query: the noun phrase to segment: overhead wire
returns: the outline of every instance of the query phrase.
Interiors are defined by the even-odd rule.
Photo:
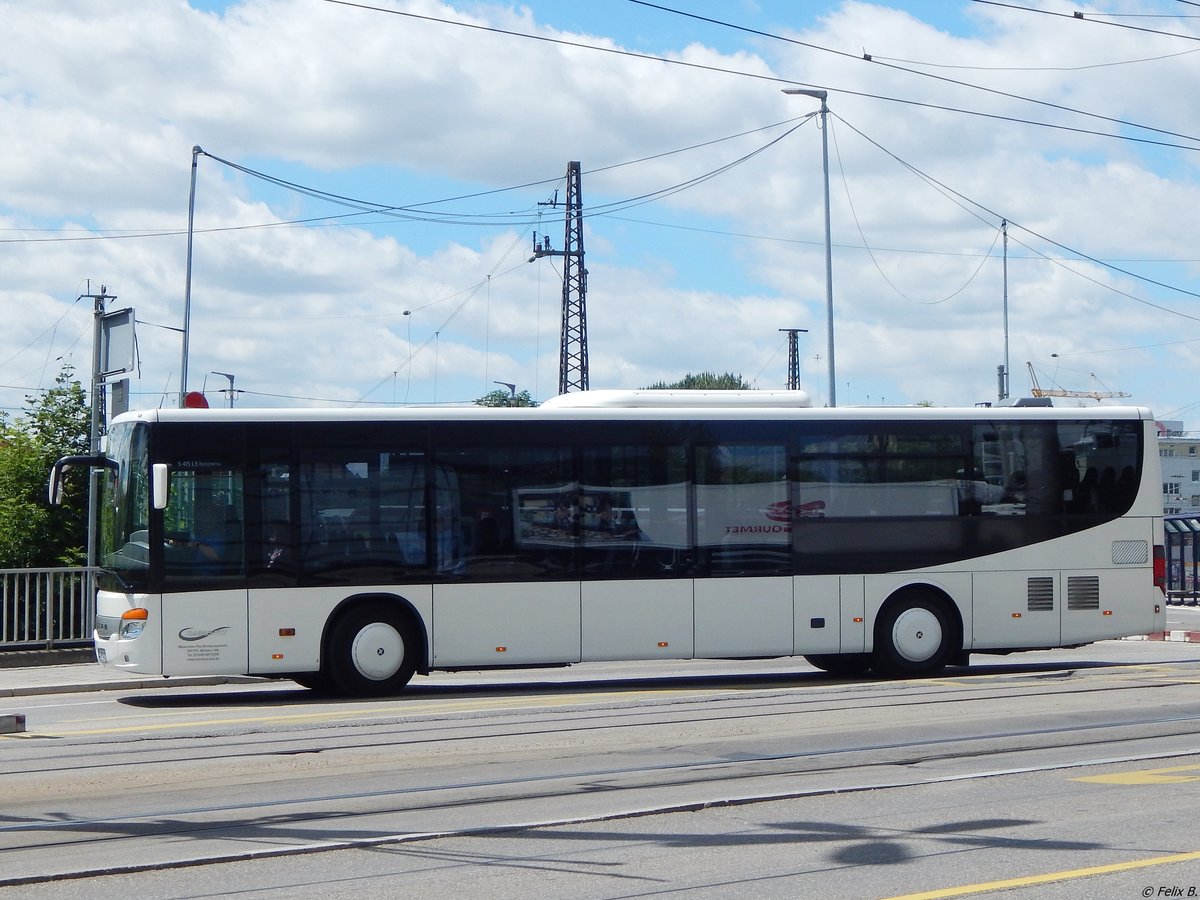
[[[759,147],[733,160],[695,177],[642,194],[585,208],[584,215],[600,215],[630,208],[680,192],[719,176],[748,161],[786,138],[811,118],[810,114],[708,141],[630,161],[590,169],[584,174],[595,174],[711,146],[726,141],[795,123],[791,128]],[[419,207],[517,190],[548,184],[563,179],[548,179],[442,200],[399,206],[346,197],[283,179],[204,152],[208,157],[241,173],[311,197],[334,203],[353,206],[361,212],[371,212],[410,218],[399,213]],[[493,225],[496,220],[505,220],[505,224],[517,223],[527,225],[536,223],[539,217],[537,209],[515,213],[443,213],[440,217],[416,217],[423,221],[443,221],[456,218],[458,224],[468,219],[485,220],[485,224]]]
[[[1195,151],[1200,149],[1200,137],[1115,118],[933,74],[884,63],[885,67],[932,79],[1117,125],[1190,141],[1192,145],[1178,145],[1160,140],[1066,126],[1009,116],[999,115],[826,85],[813,85],[809,82],[710,65],[577,41],[388,8],[350,0],[322,0],[326,3],[492,33],[539,42],[616,55],[764,81],[787,86],[805,85],[825,88],[846,96],[855,96],[1031,125]],[[849,59],[873,62],[858,55],[680,10],[645,0],[627,0],[642,6]]]
[[[267,222],[193,228],[193,234],[210,234],[261,229],[337,224],[343,224],[344,220],[375,213],[421,222],[495,226],[499,220],[503,225],[536,223],[540,217],[536,210],[469,214],[451,213],[418,215],[412,211],[422,208],[516,191],[561,182],[562,176],[429,201],[400,205],[349,197],[281,178],[201,150],[202,155],[243,174],[316,199],[356,207],[356,212]],[[805,120],[810,116],[798,116],[713,139],[631,160],[609,164],[586,170],[584,174],[593,175],[701,149]],[[130,230],[120,234],[106,228],[102,234],[91,232],[79,235],[55,235],[51,237],[0,238],[0,243],[47,243],[81,241],[126,240],[153,237],[174,237],[187,235],[186,229],[164,230]],[[686,182],[659,189],[664,194],[674,192],[690,184]],[[638,197],[612,202],[611,206],[642,199]],[[354,224],[361,226],[381,223],[360,221]],[[706,176],[698,176],[690,182],[700,183]],[[759,150],[782,139],[776,138]],[[738,164],[736,160],[725,167]]]
[[[850,211],[864,248],[868,254],[873,266],[884,281],[894,292],[904,299],[920,305],[937,305],[948,301],[963,292],[977,277],[989,259],[1002,232],[996,227],[992,245],[982,257],[977,267],[959,287],[939,300],[919,300],[902,291],[888,276],[880,264],[867,238],[855,207],[848,180],[841,159],[840,150],[835,136],[833,140],[838,167]],[[830,133],[834,134],[832,127]]]
[[[1195,141],[1195,137],[1150,127],[1102,116],[1060,105],[1023,97],[1009,93],[950,79],[944,79],[939,76],[908,69],[898,66],[893,66],[889,63],[884,63],[891,67],[903,71],[924,75],[953,83],[960,84],[1008,97],[1023,100],[1082,115],[1095,117],[1130,127],[1144,128],[1154,132]],[[645,0],[629,0],[639,5],[650,7],[696,19],[710,22],[760,35],[764,37],[791,42],[817,50],[832,53],[850,58],[855,58],[853,55],[801,41],[797,41],[768,33],[746,28],[706,17],[680,11],[654,3],[650,3]],[[1178,290],[1184,293],[1192,293],[1169,285],[1165,285],[1153,279],[1149,279],[1103,262],[1076,251],[1071,251],[1063,245],[1050,241],[1057,246],[1090,261],[1107,266],[1126,275],[1173,290]],[[1117,23],[1107,22],[1090,16],[1086,19],[1101,24],[1106,24],[1129,28],[1137,30],[1183,38],[1189,40],[1200,40],[1195,35],[1162,32],[1154,29],[1149,29]],[[1103,286],[1136,301],[1172,314],[1191,319],[1196,318],[1175,310],[1160,306],[1108,285]],[[1136,138],[1129,136],[1121,136],[1121,138],[1162,146],[1169,146],[1179,149],[1196,149],[1185,146],[1181,147],[1166,142]],[[938,107],[951,111],[974,115],[981,115],[991,118],[1007,119],[1008,117],[979,113],[975,111],[954,109],[947,107]],[[1035,123],[1026,121],[1026,124],[1034,124],[1046,127],[1072,131],[1077,129],[1049,123]],[[857,96],[865,96],[862,92],[847,91],[839,89],[839,93]],[[874,57],[864,54],[862,58],[872,62],[877,61]],[[1046,256],[1030,246],[1022,245],[1041,256]],[[1042,12],[1055,15],[1065,15],[1042,10],[1028,10],[1036,12]],[[1007,4],[991,2],[990,5],[1003,6],[1014,6],[1011,4]],[[912,102],[897,99],[877,97],[877,99],[892,99],[898,102]],[[1099,284],[1101,283],[1081,273],[1076,273]],[[1085,18],[1082,14],[1075,14],[1071,17],[1079,19]],[[991,0],[976,0],[974,2],[989,3]],[[1061,262],[1045,257],[1045,258],[1062,266]],[[912,103],[917,106],[925,106],[928,104]],[[1084,129],[1078,129],[1085,132],[1097,134]],[[1044,240],[1044,236],[1036,235]],[[1069,271],[1076,271],[1067,267]]]
[[[1016,99],[1020,99],[1032,102],[1040,103],[1049,107],[1077,114],[1092,116],[1111,123],[1121,125],[1126,127],[1145,128],[1153,132],[1183,139],[1188,140],[1197,140],[1193,136],[1182,134],[1161,129],[1151,128],[1135,123],[1103,116],[1097,116],[1057,104],[1048,103],[1041,101],[1031,100],[1031,98],[1024,98],[1006,92],[994,91],[1000,95]],[[1172,286],[1163,284],[1152,279],[1148,279],[1135,273],[1129,272],[1120,268],[1080,253],[1076,251],[1071,250],[1064,245],[1053,241],[1048,241],[1052,244],[1088,260],[1111,268],[1122,273],[1141,280],[1147,281],[1172,290],[1178,290]],[[651,200],[664,196],[669,196],[673,191],[667,190],[663,190],[665,191],[648,194],[639,202],[651,202]],[[692,184],[701,183],[708,179],[699,179],[692,182],[682,184],[675,189],[681,191]],[[335,2],[350,6],[366,6],[365,4],[351,3],[347,3],[342,0],[329,0],[329,2]],[[641,5],[652,6],[662,9],[666,9],[656,4],[645,3],[641,0],[633,0]],[[1148,304],[1168,312],[1176,313],[1176,311],[1167,309],[1156,304]],[[567,43],[576,46],[580,45],[576,42],[564,42],[555,40],[554,43]],[[1031,231],[1024,229],[1035,235],[1043,240],[1048,240],[1043,236]],[[625,55],[642,56],[646,56],[643,54],[636,54],[623,51]],[[983,90],[990,90],[981,86],[973,85],[968,86]],[[613,52],[608,48],[597,48],[589,46],[588,49],[598,49]],[[535,39],[544,39],[540,36],[521,35],[525,37],[531,37]],[[1045,256],[1031,247],[1029,247],[1030,251],[1036,253],[1040,256]],[[495,31],[503,31],[499,29],[487,28],[484,30]],[[875,264],[878,269],[879,267],[872,253],[872,260]],[[614,204],[612,209],[620,209],[620,206]],[[601,214],[600,210],[593,210],[594,214]],[[480,27],[464,23],[458,23],[473,27]],[[432,18],[423,16],[414,16],[417,18]],[[1189,37],[1184,35],[1173,35],[1177,37]],[[1143,302],[1147,302],[1135,297],[1133,299]],[[1010,5],[1008,4],[1002,4],[994,3],[991,5]],[[719,173],[714,173],[708,177],[714,177]],[[699,66],[699,68],[711,68],[713,67]],[[864,246],[868,245],[864,236]],[[1082,18],[1082,16],[1076,15],[1075,18]],[[1185,147],[1181,149],[1196,149]],[[867,246],[869,253],[871,247]],[[977,2],[983,2],[983,0],[977,0]],[[1018,225],[1017,227],[1025,228],[1022,226]],[[1138,29],[1141,30],[1151,30],[1149,29]],[[825,50],[826,48],[816,48]],[[1045,123],[1035,123],[1039,125]],[[1163,142],[1153,142],[1157,144]],[[1090,20],[1097,21],[1095,18]],[[985,254],[985,257],[990,254],[989,250],[989,254]],[[699,19],[704,17],[695,17]],[[861,224],[860,226],[860,235],[861,233]],[[1186,291],[1183,293],[1192,293]],[[503,32],[506,33],[514,33],[512,32]],[[826,51],[829,52],[837,52],[835,51]],[[1060,126],[1051,126],[1054,127],[1062,127]],[[844,178],[844,170],[843,172],[843,180]],[[856,215],[856,223],[858,222]]]
[[[977,4],[1011,9],[1023,12],[1034,13],[1054,17],[1087,22],[1134,31],[1188,40],[1200,41],[1200,36],[1184,33],[1170,32],[1108,20],[1122,18],[1195,18],[1195,16],[1165,15],[1139,13],[1123,14],[1117,13],[1072,11],[1068,13],[994,0],[971,0]]]
[[[338,5],[354,7],[450,24],[529,39],[543,41],[591,50],[641,58],[676,65],[685,65],[690,67],[746,77],[754,77],[770,81],[789,84],[802,83],[790,80],[693,63],[613,48],[607,48],[575,41],[570,41],[539,35],[534,35],[497,28],[421,15],[405,11],[379,8],[363,3],[346,2],[348,0],[325,0]],[[1095,132],[1084,129],[1078,129],[1054,123],[1044,123],[976,111],[955,109],[944,105],[920,103],[900,98],[892,98],[879,95],[850,91],[841,91],[847,94],[897,102],[918,106],[1012,121],[1027,124],[1093,134],[1181,149],[1194,150],[1198,148],[1189,146],[1125,135],[1114,135],[1104,132]],[[731,167],[766,149],[762,147],[738,161],[731,163],[727,167],[668,188],[646,194],[636,198],[628,198],[595,208],[589,213],[595,215],[609,215],[627,208],[667,196],[716,176]],[[992,91],[988,88],[951,79],[942,79],[949,82],[980,90],[990,91],[1012,99],[1036,103],[1074,114],[1093,117],[1110,123],[1143,130],[1191,141],[1200,140],[1192,136],[1150,127],[1133,122],[1101,116],[1063,106],[1000,91]],[[783,40],[822,51],[855,58],[853,54],[845,54],[839,51],[734,25],[705,17],[683,12],[643,0],[630,0],[640,5],[694,18],[779,40]],[[414,214],[416,210],[447,201],[431,201],[427,203],[393,206],[369,203],[348,216],[372,214],[397,214],[400,218],[410,217],[427,220]],[[109,235],[104,237],[88,236],[73,238],[58,238],[65,240],[125,239],[131,237],[177,234],[182,232],[149,232],[144,234],[124,235]],[[332,202],[337,202],[353,206],[355,202],[354,198],[343,197],[327,192],[318,192],[311,195]],[[435,221],[463,220],[471,217],[465,214],[445,213],[429,219]],[[254,227],[278,227],[292,223],[265,223],[256,226],[252,225],[233,226],[212,230],[237,230]],[[1172,290],[1181,290],[1116,267],[1111,267],[1131,277],[1147,281]],[[1106,266],[1111,265],[1074,251],[1062,244],[1051,241],[1049,242],[1073,254]],[[290,189],[302,188],[284,180],[268,178],[275,184]],[[217,157],[211,157],[215,160],[229,164],[241,171],[249,172],[249,170]],[[307,222],[326,221],[340,217],[322,217],[318,219],[302,220]],[[990,5],[1020,7],[1010,4],[993,3]],[[494,193],[499,191],[486,191],[472,196]],[[913,72],[927,77],[929,73]],[[0,237],[0,242],[11,242],[6,239]],[[629,206],[621,207],[622,201]],[[533,182],[530,184],[540,184],[546,182]],[[503,214],[488,214],[498,217]],[[893,67],[905,71],[910,71],[899,67]],[[782,139],[782,135],[771,143]],[[1042,239],[1048,240],[1040,235],[1036,236]],[[1183,35],[1173,35],[1177,37],[1186,37]],[[797,125],[792,131],[801,126]]]
[[[932,68],[988,72],[1073,72],[1144,64],[1200,53],[1199,48],[1150,57],[1077,65],[1043,66],[993,66],[941,63],[886,56],[873,52],[869,54],[873,61],[886,61]]]
[[[358,208],[350,217],[371,213],[389,215],[411,220],[446,222],[447,218],[465,221],[466,215],[451,213],[418,215],[416,211],[431,206],[550,183],[543,180],[446,199],[401,205],[381,204],[318,190],[263,173],[205,152],[206,156],[242,172],[301,193]],[[691,63],[663,57],[487,26],[341,0],[324,0],[328,3],[480,30],[511,36],[636,57],[674,65],[679,64],[714,70],[726,74],[760,78],[791,85],[803,83],[787,79]],[[1184,150],[1198,150],[1195,146],[1094,130],[1003,115],[864,92],[835,89],[840,93],[1010,122]],[[1001,94],[1006,97],[1049,106],[1071,113],[1098,118],[1111,123],[1195,141],[1200,138],[1110,117],[1101,116],[1058,104],[1054,104],[953,79],[945,79],[912,69],[912,74],[923,75],[967,87]],[[628,0],[635,4],[737,30],[857,60],[855,55],[713,18],[685,12],[645,0]],[[126,235],[91,235],[45,238],[0,238],[0,243],[29,243],[45,241],[106,240],[180,235],[183,231],[137,231]],[[203,229],[200,233],[215,231],[232,231],[261,227],[274,227],[330,221],[342,217],[330,216],[288,221]],[[642,161],[638,160],[592,170],[597,172]],[[492,224],[489,218],[502,214],[488,214],[489,220],[483,224]],[[667,153],[686,152],[690,147]],[[667,154],[659,154],[644,159],[653,159]],[[1023,9],[1012,4],[996,4]],[[734,135],[720,140],[726,140],[741,136]],[[897,66],[898,71],[911,71]]]
[[[604,215],[608,212],[621,211],[668,197],[711,180],[747,162],[789,136],[811,119],[811,114],[799,118],[791,128],[751,151],[708,172],[669,186],[639,195],[585,209],[584,216]],[[313,197],[353,206],[362,211],[393,212],[401,207],[387,206],[338,195],[305,186],[257,171],[206,152],[201,151],[206,156],[218,162],[232,167],[246,175],[263,178],[267,182]],[[439,335],[486,283],[490,287],[491,273],[488,278],[474,285],[434,334]],[[359,399],[364,399],[412,363],[413,359],[430,344],[432,337],[410,352],[409,357]],[[522,241],[532,223],[526,222],[526,227],[517,240]],[[515,241],[504,256],[510,255],[516,245]],[[712,141],[697,146],[710,146]],[[760,129],[742,134],[756,133]]]
[[[1060,104],[926,72],[909,69],[889,63],[879,63],[888,68],[1010,99],[1016,100],[1113,124],[1147,131],[1171,137],[1200,142],[1200,137],[1185,134],[1086,111]],[[692,19],[708,22],[723,27],[790,44],[852,60],[876,61],[869,55],[858,55],[812,43],[676,9],[646,0],[627,0],[631,3]],[[852,91],[825,86],[842,94],[873,97],[877,99],[894,99]],[[327,0],[327,2],[342,2],[342,0]]]
[[[1075,257],[1142,282],[1200,300],[1200,293],[1166,283],[1115,265],[1080,251],[1035,231],[944,184],[897,155],[838,115],[839,120],[869,143],[921,178],[960,199],[969,206],[963,207],[982,221],[987,221],[983,214],[997,220],[1006,219],[1013,226]],[[1144,305],[1175,316],[1200,322],[1200,316],[1191,315],[1153,302],[1106,284],[1083,273],[1064,265],[1063,261],[1047,256],[1032,246],[1012,236],[1010,231],[1011,237],[1031,252],[1087,280]],[[983,213],[973,211],[968,208],[972,206]]]

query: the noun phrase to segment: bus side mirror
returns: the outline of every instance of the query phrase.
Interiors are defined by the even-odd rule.
[[[49,503],[53,506],[58,506],[62,505],[64,492],[63,482],[66,474],[70,469],[70,465],[55,464],[51,471],[48,489],[48,497]]]
[[[53,505],[61,505],[63,501],[65,474],[73,467],[101,468],[110,469],[116,471],[118,467],[117,463],[102,454],[66,456],[56,461],[51,470],[48,488],[48,500]]]
[[[167,508],[169,496],[169,468],[167,464],[156,463],[151,466],[151,502],[154,509],[161,510]]]

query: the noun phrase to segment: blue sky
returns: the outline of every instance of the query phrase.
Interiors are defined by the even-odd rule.
[[[829,87],[838,402],[958,405],[993,399],[1003,351],[1001,218],[1011,222],[1007,264],[1012,392],[1027,391],[1026,361],[1034,362],[1044,387],[1122,391],[1166,416],[1200,423],[1192,376],[1200,347],[1195,229],[1200,64],[1197,18],[1071,20],[1067,5],[1046,0],[1039,13],[980,3],[693,2],[661,5],[789,39],[779,41],[624,0],[503,4],[392,0],[377,5],[426,17],[421,19],[312,0],[158,3],[153,0],[64,0],[52,7],[0,0],[14,49],[0,71],[0,103],[9,137],[0,153],[0,301],[12,315],[0,342],[0,408],[18,410],[26,394],[52,384],[58,365],[90,366],[90,319],[77,295],[102,282],[138,311],[141,369],[132,378],[135,405],[169,404],[178,392],[187,198],[192,145],[204,147],[198,169],[189,386],[226,386],[213,372],[235,372],[244,405],[468,402],[504,379],[542,398],[555,392],[560,281],[554,259],[527,263],[534,229],[562,244],[562,211],[545,206],[574,158],[582,167],[592,386],[636,387],[702,370],[735,371],[762,388],[782,387],[787,355],[779,327],[805,327],[801,378],[818,403],[828,398],[820,143],[812,100],[779,92],[789,80]],[[400,206],[469,197],[429,208],[463,217],[341,217],[346,208],[243,176],[213,156],[319,191]],[[1179,3],[1123,1],[1100,10],[1178,15]],[[687,61],[685,66],[575,47],[561,41]],[[1176,133],[1169,137],[1080,115],[1080,110]],[[94,65],[94,47],[108,48],[108,65]],[[1142,142],[1099,136],[1108,129]]]

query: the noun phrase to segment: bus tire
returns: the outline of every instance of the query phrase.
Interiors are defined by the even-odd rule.
[[[407,684],[415,672],[418,660],[414,631],[399,612],[380,602],[353,607],[339,617],[329,635],[327,667],[328,681],[339,693],[355,696],[381,696],[397,693]]]
[[[875,624],[872,666],[879,674],[891,677],[915,677],[933,674],[942,669],[962,651],[957,621],[944,597],[927,590],[908,590],[897,595],[885,604]]]
[[[847,654],[819,654],[805,655],[804,659],[811,665],[834,676],[845,677],[855,677],[863,675],[871,668],[871,655],[863,653],[849,653]]]

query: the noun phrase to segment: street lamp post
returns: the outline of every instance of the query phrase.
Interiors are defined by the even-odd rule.
[[[192,263],[196,182],[198,157],[203,151],[199,145],[195,145],[192,149],[191,180],[189,197],[187,238],[184,308],[179,401],[180,408],[184,406],[187,391],[191,303]]]
[[[508,406],[514,406],[516,402],[516,384],[500,381],[493,381],[493,383],[508,388],[509,392],[509,397],[507,403]]]
[[[832,274],[832,253],[827,119],[827,91],[816,89],[797,89],[784,89],[784,94],[809,96],[820,100],[821,104],[819,112],[822,135],[822,154],[824,185],[825,260],[826,270],[827,342],[827,355],[829,394],[829,407],[836,407],[835,381],[834,320]]]
[[[214,371],[212,371],[211,374],[219,375],[227,379],[229,383],[228,394],[228,407],[232,408],[234,404],[234,399],[235,391],[234,387],[235,381],[235,375],[229,373]]]

